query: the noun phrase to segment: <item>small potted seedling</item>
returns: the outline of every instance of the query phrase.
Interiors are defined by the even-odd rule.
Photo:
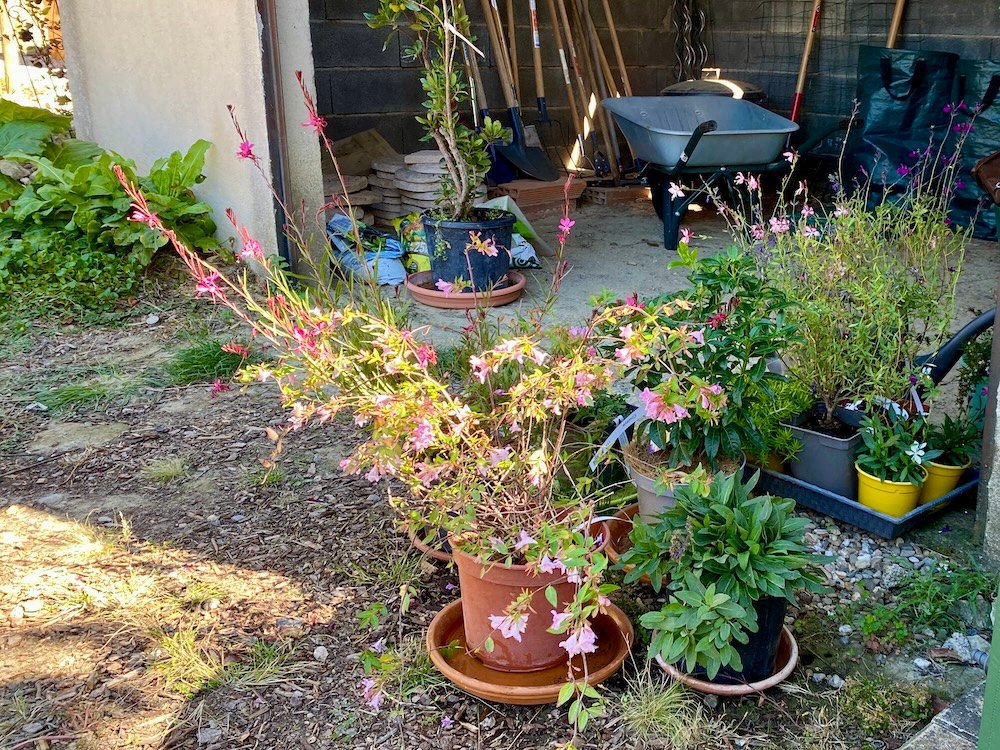
[[[927,448],[927,443],[918,439],[923,425],[920,420],[908,419],[902,414],[892,410],[883,410],[862,419],[860,433],[863,441],[858,451],[855,464],[858,476],[858,500],[863,505],[890,516],[899,517],[911,512],[917,505],[927,475],[926,464],[941,454],[940,450]]]
[[[926,471],[926,478],[922,487],[919,499],[920,504],[929,503],[954,490],[965,470],[969,468],[979,452],[982,442],[982,410],[974,414],[972,409],[964,408],[957,419],[946,414],[940,424],[928,424],[925,433],[926,442],[931,449],[939,451],[939,455],[932,461],[925,456],[924,467]]]

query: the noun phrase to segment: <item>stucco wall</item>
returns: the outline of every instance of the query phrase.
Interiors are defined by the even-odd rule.
[[[238,141],[225,106],[231,103],[263,163],[264,171],[270,173],[261,56],[261,27],[254,0],[139,2],[132,0],[93,0],[63,4],[63,28],[78,134],[134,160],[142,170],[158,157],[175,149],[184,149],[200,137],[214,142],[205,166],[206,180],[196,190],[214,208],[221,236],[232,236],[222,211],[232,206],[265,247],[274,247],[276,233],[271,195],[252,165],[235,157]],[[281,0],[279,7],[279,35],[284,49],[281,59],[289,123],[288,138],[295,199],[322,200],[317,140],[298,125],[306,118],[291,70],[303,69],[308,80],[312,79],[311,47],[308,33],[306,0]]]

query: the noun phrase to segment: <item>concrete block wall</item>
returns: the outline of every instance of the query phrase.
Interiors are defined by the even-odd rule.
[[[362,13],[374,11],[377,0],[309,0],[318,98],[320,110],[327,115],[330,137],[340,138],[373,126],[397,149],[404,153],[428,147],[420,141],[422,130],[414,120],[423,100],[418,68],[403,56],[406,40],[366,26]],[[672,0],[612,0],[620,41],[634,93],[652,95],[672,82],[673,42],[669,13]],[[558,55],[553,42],[546,0],[538,0],[546,97],[551,116],[561,122],[568,142],[574,137]],[[516,26],[523,118],[526,124],[537,118],[530,40],[529,0],[515,0],[518,11]],[[466,0],[466,7],[481,49],[487,54],[486,66],[480,65],[493,115],[506,122],[502,95],[479,2]],[[609,58],[613,57],[601,3],[592,3],[592,10]]]
[[[413,118],[423,99],[417,66],[404,59],[405,39],[367,28],[362,13],[375,10],[376,0],[309,0],[319,107],[328,118],[330,136],[340,138],[373,126],[398,150],[406,152],[422,148],[420,127]],[[710,51],[709,65],[722,67],[727,77],[758,83],[768,95],[767,107],[785,113],[789,111],[812,3],[808,0],[697,0],[710,19],[705,41]],[[805,99],[806,123],[821,125],[849,115],[854,94],[857,51],[859,44],[883,45],[896,0],[824,0],[819,36],[814,49]],[[953,51],[967,57],[1000,60],[1000,11],[995,0],[908,0],[899,47]],[[674,34],[672,20],[673,0],[611,0],[634,94],[653,95],[674,81]],[[572,139],[572,126],[545,0],[538,0],[542,34],[546,92],[551,115],[562,121],[565,138]],[[517,38],[524,122],[536,119],[527,0],[514,0],[518,9]],[[483,74],[494,116],[503,117],[504,106],[478,1],[466,0],[466,5],[487,60]],[[590,3],[608,55],[612,55],[600,2]]]

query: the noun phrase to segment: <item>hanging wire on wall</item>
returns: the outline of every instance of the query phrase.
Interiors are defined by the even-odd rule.
[[[675,0],[672,11],[672,20],[676,35],[675,55],[677,62],[673,71],[677,81],[682,81],[701,78],[702,70],[708,62],[709,50],[705,40],[708,23],[706,13],[699,0]]]

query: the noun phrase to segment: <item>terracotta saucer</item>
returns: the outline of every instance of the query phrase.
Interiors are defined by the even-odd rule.
[[[486,300],[486,294],[475,292],[459,292],[446,294],[435,288],[433,274],[429,270],[407,275],[405,285],[412,297],[423,304],[433,307],[445,309],[473,309],[482,301]],[[515,301],[521,296],[526,282],[525,275],[510,269],[506,274],[510,284],[502,289],[496,289],[489,294],[488,303],[490,307],[502,306]]]
[[[612,564],[617,564],[621,555],[631,547],[630,536],[633,526],[633,520],[639,513],[639,503],[634,503],[619,510],[607,524],[610,532],[610,542],[606,549],[607,557]],[[639,580],[644,584],[652,586],[652,582],[648,575],[644,574]],[[622,570],[627,573],[633,569],[635,565],[625,565]],[[660,589],[667,585],[668,580],[665,576]]]
[[[451,545],[440,529],[437,538],[432,538],[429,544],[426,535],[426,530],[424,530],[424,536],[418,535],[415,531],[408,529],[407,534],[413,545],[420,552],[434,559],[445,562],[452,562]]]
[[[694,689],[703,692],[721,696],[743,696],[766,690],[777,685],[789,676],[798,662],[798,648],[796,640],[786,625],[782,630],[776,657],[776,667],[780,666],[771,677],[755,682],[743,684],[722,684],[700,679],[681,671],[674,665],[666,664],[658,654],[655,660],[665,672],[673,678]]]
[[[466,692],[487,700],[514,705],[538,705],[556,702],[560,689],[566,681],[567,671],[565,663],[541,671],[525,673],[510,673],[489,668],[466,651],[461,599],[448,605],[437,614],[428,628],[426,644],[435,667],[450,681]],[[631,623],[622,611],[613,605],[608,608],[608,614],[599,616],[593,622],[592,626],[597,636],[598,651],[588,656],[589,685],[599,684],[616,673],[628,655],[634,639],[634,633]],[[582,659],[575,657],[573,663],[582,667]]]

